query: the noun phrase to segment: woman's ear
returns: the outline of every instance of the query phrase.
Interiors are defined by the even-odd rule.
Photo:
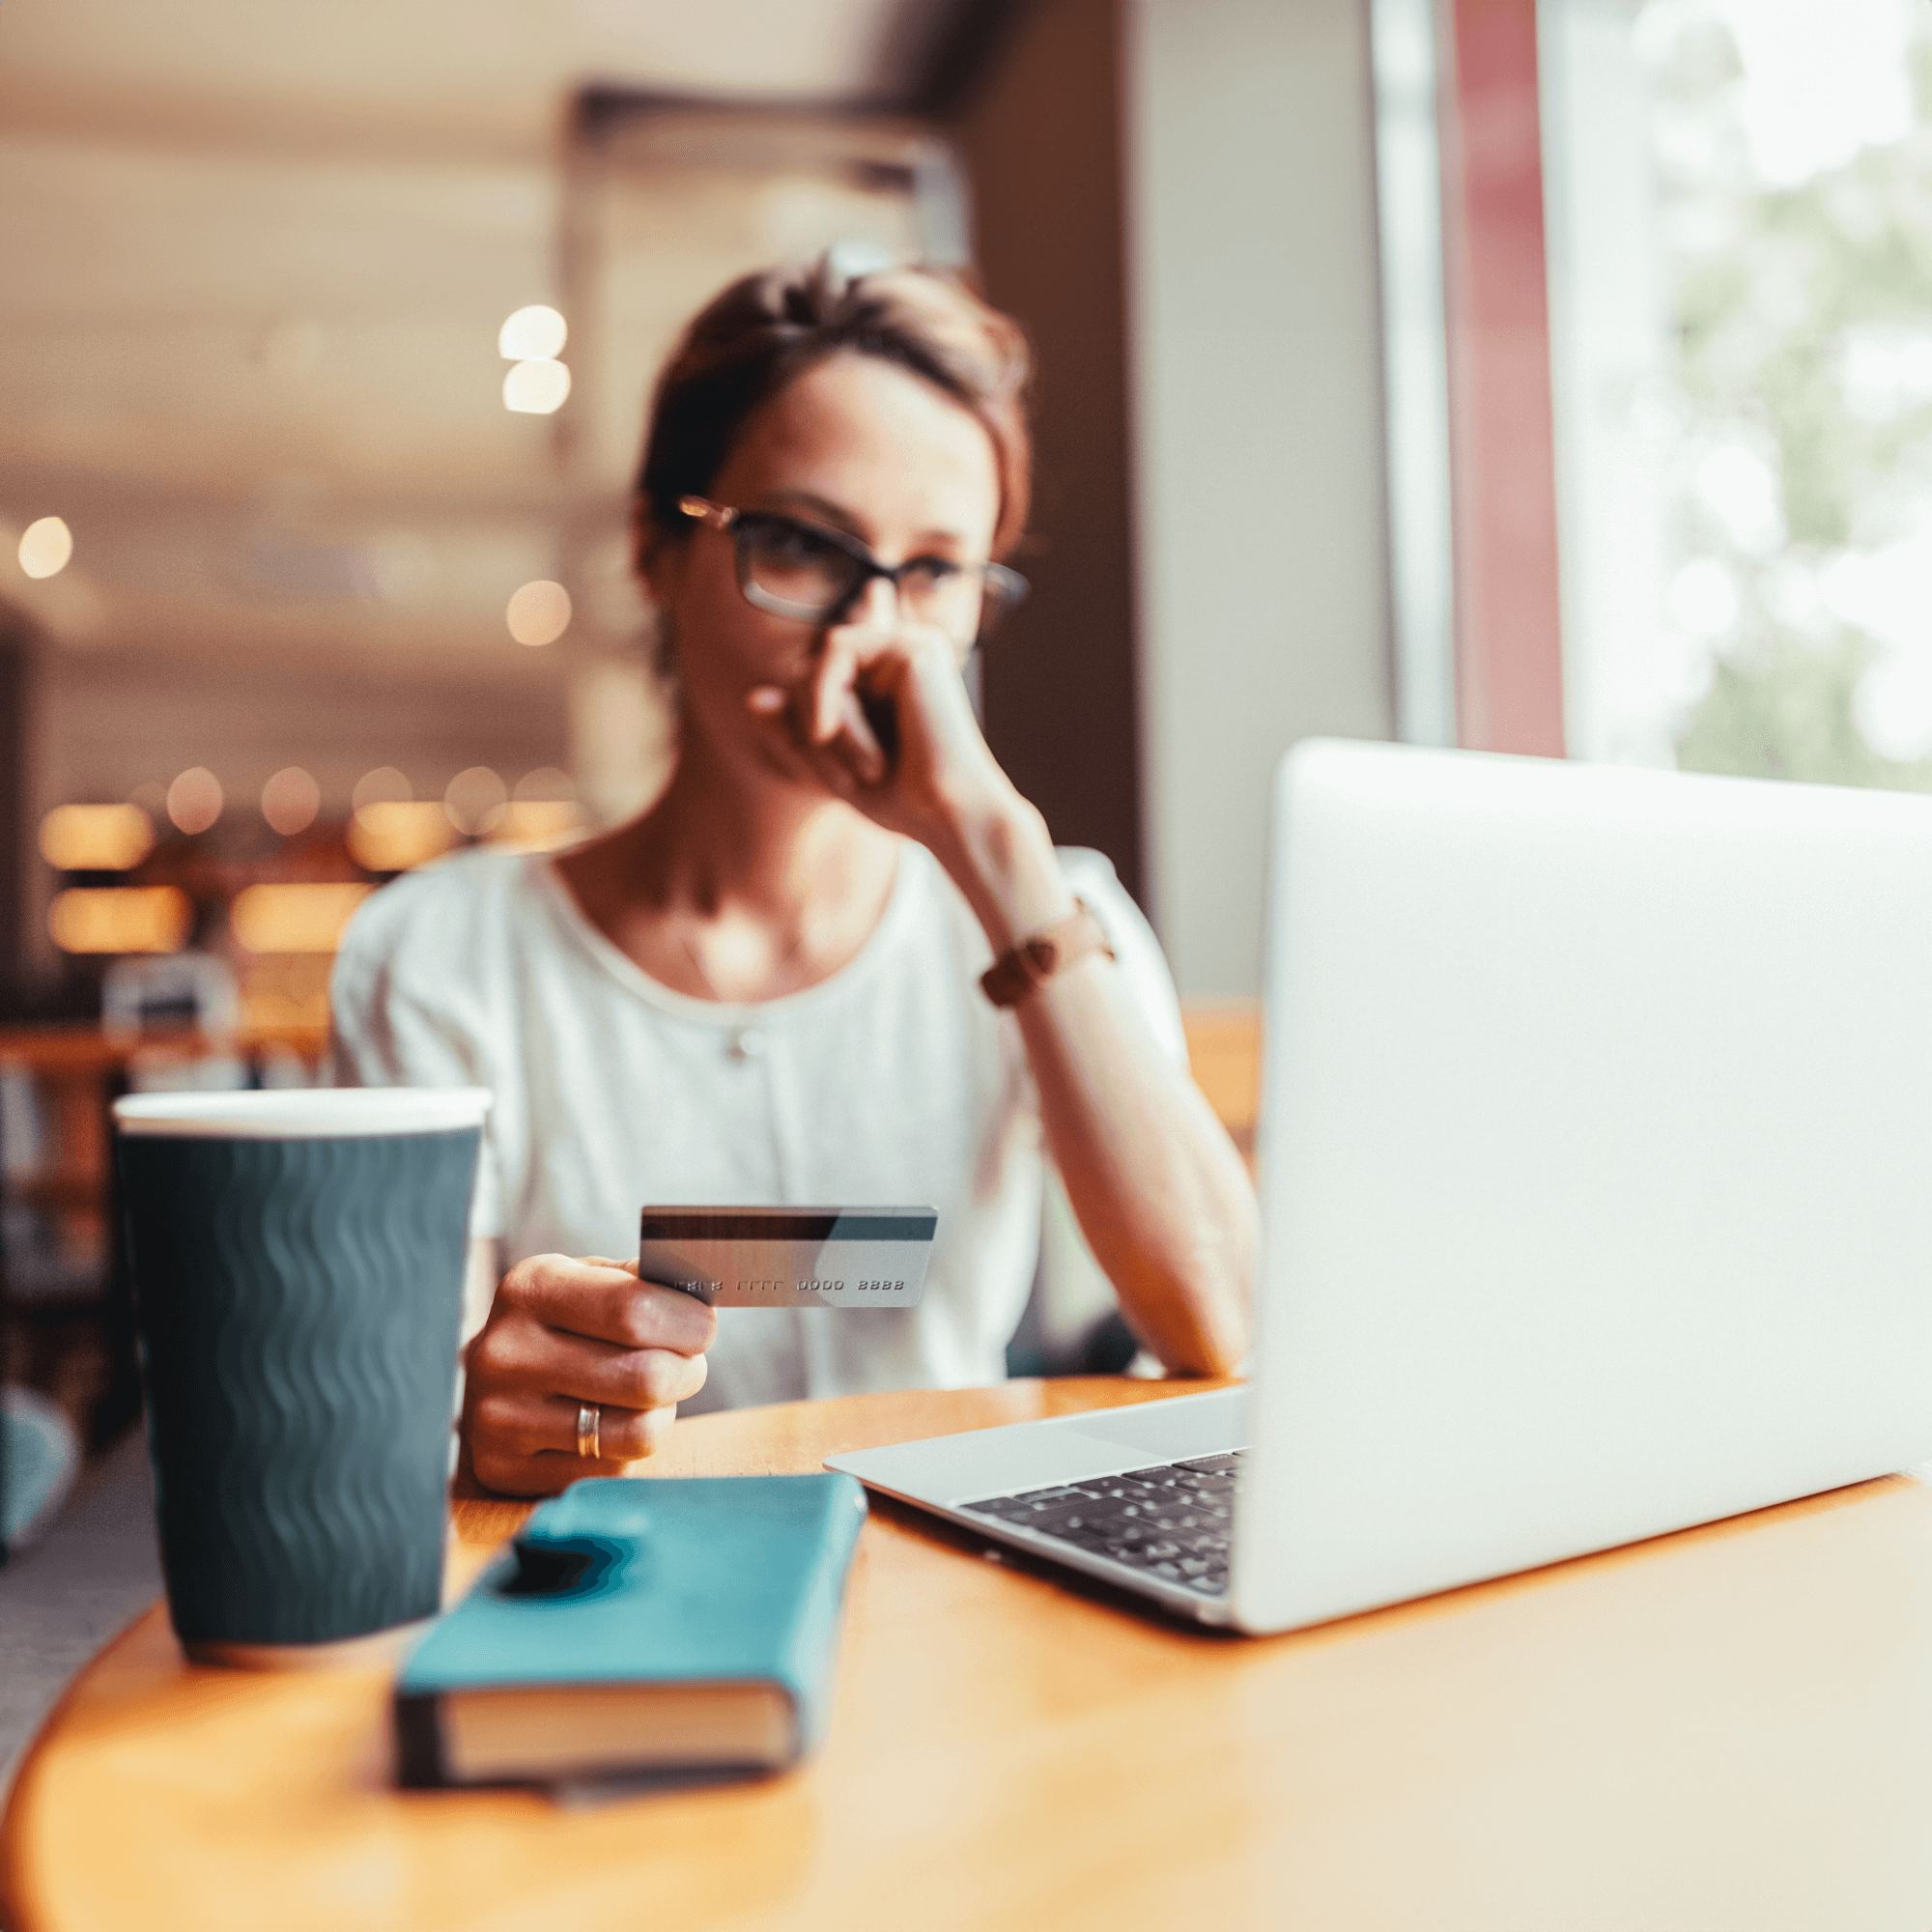
[[[635,571],[652,602],[662,610],[674,600],[681,582],[685,546],[664,531],[653,517],[646,501],[639,497],[634,505],[632,516],[633,555]]]

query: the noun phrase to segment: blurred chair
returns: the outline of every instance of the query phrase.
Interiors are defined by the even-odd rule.
[[[60,1406],[46,1397],[25,1387],[10,1385],[0,1389],[0,1561],[12,1558],[40,1537],[57,1514],[72,1487],[81,1463],[81,1444],[72,1424]]]
[[[1141,1347],[1120,1312],[1114,1289],[1087,1245],[1057,1170],[1049,1163],[1046,1171],[1039,1258],[1032,1293],[1007,1352],[1007,1373],[1011,1377],[1119,1373],[1132,1363]]]
[[[1078,1374],[1160,1373],[1157,1361],[1143,1348],[1120,1311],[1113,1289],[1087,1246],[1059,1175],[1049,1165],[1043,1205],[1040,1257],[1033,1292],[1007,1354],[1008,1374],[1015,1377]],[[1191,1073],[1252,1172],[1260,1082],[1261,1010],[1255,1002],[1188,1007],[1183,1012]]]
[[[134,1048],[127,1062],[127,1084],[134,1092],[241,1089],[252,1084],[247,1063],[232,1052],[211,1051],[204,1041],[232,1038],[240,1019],[241,1002],[236,976],[225,960],[211,952],[190,951],[168,955],[123,957],[109,966],[102,980],[102,1025],[109,1039],[131,1045],[151,1031],[195,1030],[203,1038],[188,1046],[172,1040]]]
[[[197,1027],[210,1034],[232,1033],[240,1015],[240,996],[235,975],[226,962],[213,953],[191,951],[168,955],[125,957],[115,960],[106,970],[102,983],[102,1022],[110,1037],[128,1038],[156,1027]]]

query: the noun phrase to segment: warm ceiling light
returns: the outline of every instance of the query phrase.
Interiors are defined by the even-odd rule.
[[[147,813],[134,804],[71,805],[54,808],[42,821],[39,846],[47,863],[60,871],[116,871],[128,869],[144,859],[154,844],[154,827]]]
[[[166,799],[168,816],[182,833],[192,836],[208,830],[219,819],[224,804],[222,787],[214,774],[205,767],[198,766],[180,773],[169,786]]]
[[[321,791],[316,780],[300,767],[289,767],[276,772],[265,784],[261,797],[261,810],[270,826],[284,837],[291,837],[306,829],[315,820],[321,807]]]
[[[561,584],[542,579],[525,584],[511,595],[506,606],[506,621],[510,634],[517,642],[528,646],[543,646],[554,642],[568,627],[572,613],[571,598]]]
[[[506,803],[508,792],[503,781],[493,769],[479,766],[467,769],[452,779],[444,794],[444,808],[450,823],[461,833],[475,837],[490,830]]]
[[[570,392],[571,381],[569,368],[560,362],[544,357],[517,361],[505,375],[502,390],[504,408],[517,412],[549,414],[560,408]]]
[[[358,817],[366,808],[379,804],[406,803],[413,799],[413,789],[408,776],[393,766],[383,766],[366,773],[356,783],[352,794],[352,806]]]
[[[372,872],[400,872],[438,858],[451,847],[456,838],[441,803],[376,800],[363,805],[355,813],[347,836],[348,850],[356,863]]]
[[[231,914],[231,928],[238,942],[256,953],[333,953],[351,915],[374,888],[364,883],[292,882],[256,884],[243,890],[235,900]]]
[[[494,841],[526,849],[551,849],[573,840],[582,831],[582,821],[575,800],[575,785],[569,775],[557,767],[542,767],[526,775],[516,785],[513,798],[497,820],[490,835]]]
[[[28,526],[19,539],[17,556],[22,571],[31,579],[45,579],[57,575],[71,561],[73,546],[71,533],[63,520],[55,515],[39,519]]]
[[[509,316],[500,327],[498,341],[499,353],[504,358],[514,360],[554,358],[560,353],[567,339],[567,325],[563,316],[552,306],[537,304],[521,308]]]
[[[190,931],[194,910],[186,895],[176,887],[72,888],[56,895],[48,911],[48,931],[56,947],[69,953],[169,953],[181,950]]]

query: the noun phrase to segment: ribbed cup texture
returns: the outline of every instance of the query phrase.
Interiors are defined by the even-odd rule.
[[[165,1576],[174,1627],[185,1641],[268,1644],[321,1642],[361,1634],[432,1614],[439,1608],[467,1218],[481,1132],[471,1128],[442,1133],[280,1140],[122,1136],[119,1151],[136,1294]]]

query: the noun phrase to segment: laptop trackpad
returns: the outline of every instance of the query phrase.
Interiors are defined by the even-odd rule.
[[[1237,1387],[1194,1397],[1153,1401],[1145,1405],[1088,1413],[1064,1424],[1079,1435],[1148,1455],[1150,1463],[1164,1463],[1222,1452],[1245,1444],[1246,1387]]]

